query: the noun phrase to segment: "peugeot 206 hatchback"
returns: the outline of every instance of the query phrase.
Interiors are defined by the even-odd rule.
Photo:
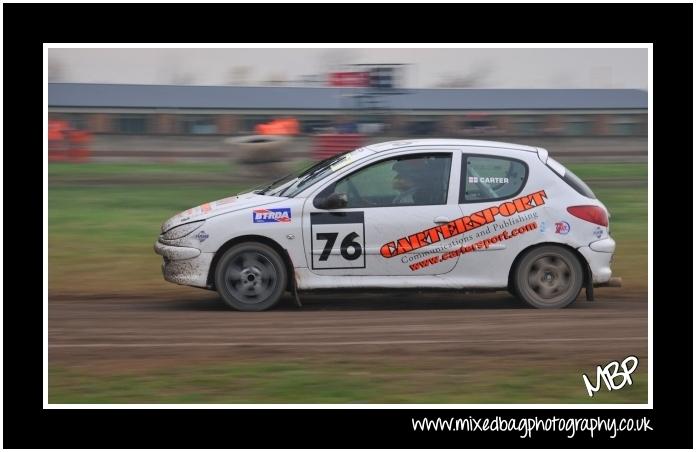
[[[586,184],[541,148],[496,142],[446,139],[426,139],[375,144],[329,158],[259,189],[204,204],[181,213],[164,222],[154,250],[164,258],[162,268],[165,280],[175,283],[216,290],[229,306],[243,311],[260,311],[274,306],[286,290],[294,292],[323,289],[448,289],[456,291],[507,290],[535,308],[564,308],[573,302],[585,286],[589,300],[595,285],[621,285],[610,269],[616,242],[609,236],[608,211]]]

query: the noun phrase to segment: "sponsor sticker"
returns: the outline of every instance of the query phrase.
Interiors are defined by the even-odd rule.
[[[353,161],[353,158],[352,154],[347,154],[345,157],[337,162],[330,166],[330,169],[334,172],[343,167],[349,164]]]
[[[219,206],[231,203],[237,200],[238,197],[236,196],[232,197],[225,198],[216,202],[216,206]]]
[[[482,228],[494,223],[504,217],[510,217],[544,205],[548,196],[543,189],[536,192],[487,208],[453,220],[448,223],[423,230],[384,244],[380,248],[380,255],[385,258],[392,258],[407,253],[411,253],[419,249],[463,234],[470,231],[478,232]]]
[[[538,227],[536,222],[532,222],[522,226],[514,228],[510,231],[506,230],[497,235],[477,242],[470,245],[464,245],[452,251],[448,251],[440,255],[427,258],[409,265],[412,272],[450,259],[454,259],[463,254],[473,252],[479,250],[486,249],[500,242],[508,240],[525,233],[534,230]]]
[[[471,184],[477,183],[496,184],[505,184],[509,183],[509,178],[505,177],[486,177],[468,176],[468,182]]]
[[[208,237],[209,239],[209,234],[208,234],[204,231],[199,231],[195,236],[201,243],[207,239]]]
[[[541,233],[545,232],[546,230],[546,224],[543,220],[542,222],[541,220],[539,229]]]
[[[284,223],[291,222],[291,208],[272,208],[270,209],[255,209],[252,214],[254,223],[261,223],[284,222]]]
[[[201,205],[201,212],[204,213],[208,213],[211,209],[211,207],[209,203],[208,203]]]
[[[568,234],[570,231],[570,227],[569,223],[565,221],[560,221],[562,222],[556,222],[555,225],[555,233],[559,234],[564,235]]]
[[[602,237],[603,233],[603,231],[601,227],[597,226],[594,231],[593,233],[596,238],[599,239]]]

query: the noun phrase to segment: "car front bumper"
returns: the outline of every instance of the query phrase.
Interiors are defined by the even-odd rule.
[[[162,272],[165,280],[174,283],[184,285],[207,288],[208,284],[208,274],[214,253],[202,253],[199,249],[195,248],[167,245],[157,241],[154,246],[155,252],[163,257]]]
[[[610,281],[612,274],[611,266],[616,245],[614,240],[610,237],[590,243],[588,246],[578,248],[578,250],[585,258],[589,265],[592,275],[592,283],[597,284],[606,283]]]

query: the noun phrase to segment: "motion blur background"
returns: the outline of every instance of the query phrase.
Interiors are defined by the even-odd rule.
[[[222,304],[211,293],[165,283],[160,272],[160,258],[151,250],[163,221],[184,209],[230,195],[308,165],[315,160],[371,143],[406,138],[473,138],[542,146],[587,182],[611,212],[611,233],[618,242],[614,273],[624,278],[623,294],[643,301],[647,293],[648,49],[425,49],[331,49],[230,49],[102,49],[52,48],[48,49],[49,333],[55,343],[95,337],[96,331],[118,324],[119,306],[128,311],[127,299],[177,306],[194,317],[200,299]],[[275,360],[270,368],[254,354],[237,361],[233,371],[216,361],[214,375],[254,380],[250,391],[211,391],[219,383],[214,379],[205,384],[178,380],[180,362],[174,357],[152,370],[138,371],[149,358],[112,357],[103,349],[70,354],[67,349],[56,349],[51,356],[49,399],[53,402],[318,402],[489,402],[586,401],[582,385],[560,383],[557,394],[546,398],[548,374],[534,369],[515,376],[497,365],[490,368],[500,379],[485,373],[477,377],[482,382],[501,381],[470,393],[432,391],[432,375],[402,388],[386,377],[379,387],[348,382],[315,362],[304,365]],[[639,376],[634,389],[610,395],[600,402],[645,401],[647,379]],[[115,332],[126,337],[135,321],[126,315]],[[399,362],[379,375],[406,375]],[[360,380],[367,364],[348,363]],[[94,304],[94,314],[88,314],[76,300]],[[518,382],[524,390],[509,391],[509,381]],[[234,374],[242,361],[249,374]],[[276,387],[271,374],[290,385]],[[214,317],[233,314],[211,308]],[[177,391],[162,390],[163,386],[179,384]],[[193,300],[188,306],[174,303],[180,299]],[[148,316],[161,317],[143,308]]]
[[[296,121],[296,129],[286,131],[296,138],[281,153],[283,160],[314,158],[326,142],[316,137],[323,134],[355,134],[352,144],[408,137],[448,137],[496,139],[547,147],[560,158],[583,160],[645,161],[647,150],[647,49],[50,49],[49,58],[49,117],[55,127],[69,127],[90,133],[90,161],[158,162],[169,161],[209,161],[234,157],[223,138],[259,133],[261,126],[286,117]],[[266,127],[266,134],[286,132]],[[341,146],[337,137],[330,143]]]

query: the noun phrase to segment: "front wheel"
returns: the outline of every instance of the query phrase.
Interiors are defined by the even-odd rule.
[[[529,305],[536,308],[563,308],[575,301],[583,286],[583,271],[580,261],[571,251],[562,247],[550,245],[536,248],[525,254],[517,266],[514,276],[514,286],[516,294]]]
[[[229,306],[240,311],[261,311],[271,308],[277,303],[284,292],[287,284],[287,270],[282,258],[272,247],[259,243],[243,243],[232,247],[222,256],[215,270],[215,282],[218,293]]]

